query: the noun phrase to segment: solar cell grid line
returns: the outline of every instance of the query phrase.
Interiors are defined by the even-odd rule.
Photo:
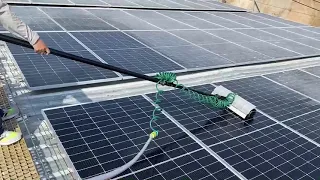
[[[303,69],[299,69],[305,72],[309,73],[318,77],[320,76],[320,66],[314,66],[306,68]]]
[[[127,13],[117,9],[107,9],[109,10],[103,9],[88,9],[86,10],[113,26],[121,30],[160,30],[152,25],[145,23],[145,21],[127,14]]]
[[[218,179],[226,179],[231,180],[239,179],[233,174],[229,171],[219,162],[207,152],[204,150],[196,150],[196,151],[177,157],[171,159],[163,163],[160,163],[153,167],[148,168],[136,171],[134,173],[125,175],[119,178],[134,180],[133,174],[142,179],[143,174],[146,174],[150,172],[150,176],[143,175],[145,177],[157,179],[166,179],[170,180],[183,179],[197,179],[201,180]],[[161,172],[162,176],[161,178],[158,174],[154,174],[154,168],[158,169]],[[186,175],[183,175],[183,172],[187,172]]]
[[[261,76],[256,76],[258,77],[253,77],[223,82],[215,83],[215,85],[221,85],[240,95],[242,97],[255,105],[264,112],[275,118],[281,122],[288,119],[319,109],[319,103],[309,98],[271,81]]]
[[[160,14],[156,13],[156,11],[152,11],[134,10],[122,10],[125,12],[141,19],[148,23],[149,23],[155,26],[160,29],[170,30],[177,29],[194,29],[194,27],[192,27],[189,25],[181,23],[166,17]]]
[[[238,14],[236,13],[228,13],[230,12],[223,13],[209,12],[209,13],[219,17],[224,18],[226,19],[235,21],[244,25],[251,26],[249,27],[256,28],[265,28],[270,27],[272,26],[261,22],[250,20],[252,19],[248,19],[235,16],[235,14]]]
[[[251,37],[253,38],[262,42],[264,42],[265,43],[260,43],[257,45],[258,43],[253,42],[247,43],[238,43],[244,46],[257,51],[258,52],[264,52],[264,54],[271,56],[275,54],[278,56],[273,56],[273,57],[277,58],[294,56],[301,55],[303,55],[302,54],[284,47],[278,46],[270,42],[264,41],[255,37]],[[220,17],[223,19],[236,23],[241,24],[232,20],[227,19]],[[235,30],[227,27],[226,28],[232,31],[236,32]],[[246,36],[250,37],[249,35],[241,33],[242,34]],[[214,16],[216,15],[212,14],[210,15]],[[277,55],[277,54],[281,54],[281,56]],[[251,27],[249,26],[245,25],[248,27]],[[281,49],[283,50],[279,50],[279,48]],[[271,52],[266,52],[269,51]],[[263,48],[262,46],[263,44]],[[283,54],[285,55],[282,55]]]
[[[172,11],[156,11],[159,13],[167,16],[180,21],[180,22],[185,23],[198,28],[201,29],[223,29],[221,26],[213,24],[214,23],[209,23],[203,20],[198,19],[183,13],[184,12]]]
[[[256,16],[252,13],[240,13],[242,14],[238,14],[238,16],[244,17],[248,19],[256,20],[260,21],[259,20],[263,21],[266,24],[271,25],[277,27],[292,27],[294,26],[284,23],[269,19],[257,16]]]
[[[29,25],[31,29],[32,29],[35,31],[57,31],[62,30],[60,27],[48,18],[45,17],[43,13],[39,11],[36,7],[18,7],[12,6],[14,7],[10,7],[14,14],[18,17],[24,22]],[[5,30],[1,25],[0,30]]]
[[[319,132],[320,126],[318,120],[320,113],[319,115],[319,110],[316,110],[316,111],[297,117],[291,119],[283,122],[286,125],[293,129],[309,138],[317,143],[320,143],[319,135],[320,131]]]
[[[66,5],[74,4],[69,0],[30,0],[32,4],[33,3],[48,4],[63,4],[61,5],[68,4]]]
[[[86,175],[92,168],[84,166],[88,158],[93,156],[97,158],[99,163],[102,165],[100,172],[91,175],[94,176],[122,165],[130,160],[138,151],[142,147],[148,136],[150,116],[153,110],[153,106],[141,96],[132,97],[93,103],[43,110],[43,114],[49,120],[52,127],[55,131],[78,172],[81,177],[90,175]],[[156,128],[160,130],[161,135],[155,142],[150,145],[143,158],[128,171],[126,173],[139,169],[147,167],[152,167],[158,163],[199,149],[201,147],[178,128],[173,128],[175,125],[168,119],[161,115],[162,121],[157,123]],[[133,127],[138,130],[132,132]]]
[[[103,5],[105,6],[110,5],[105,2],[101,0],[89,0],[91,1],[83,0],[69,0],[72,1],[74,4],[79,5]]]
[[[67,30],[114,30],[116,29],[99,19],[94,16],[86,11],[82,9],[70,8],[41,8],[42,10],[43,11],[56,21],[59,25],[63,27]]]
[[[132,7],[130,6],[137,7],[141,7],[141,6],[137,4],[132,2],[129,0],[102,0],[105,2],[111,5],[111,6],[115,6],[120,7],[118,6],[123,6]]]
[[[288,30],[288,31],[281,34],[285,34],[285,36],[283,36],[277,35],[272,33],[272,30],[270,33],[271,28],[269,31],[268,31],[261,29],[257,30],[260,31],[271,34],[277,36],[282,39],[286,39],[290,41],[291,42],[273,42],[279,44],[280,46],[284,46],[295,50],[296,51],[301,52],[301,54],[304,51],[308,52],[304,54],[316,54],[319,49],[316,47],[311,46],[309,42],[309,46],[308,44],[304,44],[303,42],[299,42],[290,38],[286,38],[287,36],[292,37],[292,31],[289,30],[291,29],[295,29],[297,28],[293,28],[287,29],[289,28],[283,28],[283,30],[289,29]],[[301,35],[301,33],[295,33],[293,37],[295,39],[302,37],[300,38],[304,37],[299,35]],[[306,47],[310,47],[312,49],[307,49]],[[320,46],[317,47],[320,48]],[[236,13],[235,15],[237,16]],[[280,31],[281,33],[281,30]]]
[[[77,62],[55,56],[40,56],[36,54],[31,50],[15,45],[7,44],[8,49],[12,52],[12,58],[16,63],[26,80],[29,87],[34,90],[77,85],[89,83],[89,81],[97,82],[104,82],[121,79],[118,75],[111,71]],[[56,33],[39,33],[43,40],[51,47],[94,60],[99,61],[89,52],[66,33],[62,32],[58,32]]]
[[[319,159],[320,148],[304,139],[300,137],[296,134],[280,125],[276,125],[251,134],[235,139],[229,141],[225,143],[210,147],[215,151],[240,172],[248,179],[293,179],[315,179],[319,176],[320,170],[318,165]]]
[[[242,58],[243,59],[237,60],[239,56],[233,57],[232,50],[230,53],[229,48],[221,48],[220,45],[233,46],[229,44],[219,44],[218,47],[214,48],[205,46],[200,46],[193,43],[185,39],[184,40],[193,44],[203,49],[221,57],[229,60],[230,61],[238,61],[243,62],[244,59],[249,59],[249,61],[255,60],[258,58],[254,56],[258,56],[261,59],[266,59],[269,57],[260,52],[252,50],[252,49],[236,43],[224,38],[217,36],[212,33],[196,28],[196,29],[201,30],[201,31],[215,36],[221,39],[229,42],[235,45],[235,46],[232,47],[236,50],[233,50],[233,51],[238,53],[240,50]],[[218,49],[220,47],[220,48],[218,51],[214,49]],[[225,51],[229,51],[225,53],[224,54]],[[180,36],[175,35],[178,37]]]
[[[319,92],[318,90],[317,92],[317,87],[319,87],[320,83],[320,78],[314,75],[302,71],[297,69],[298,70],[293,70],[289,71],[276,73],[265,75],[264,76],[283,85],[301,93],[314,100],[320,103]]]
[[[177,2],[172,1],[168,0],[157,0],[157,3],[164,5],[170,8],[180,8],[189,9],[193,9],[188,6],[180,4]]]
[[[177,91],[165,91],[161,97],[162,101],[159,105],[169,114],[176,120],[180,123],[204,143],[209,146],[210,145],[221,142],[234,137],[245,134],[252,131],[274,124],[275,122],[264,116],[258,113],[251,122],[245,122],[240,118],[229,112],[224,110],[215,109],[211,107],[206,106],[198,102],[192,100],[188,98],[188,96],[181,92]],[[213,90],[215,88],[211,85],[203,85],[205,86],[195,87],[194,88],[207,91]],[[155,94],[149,94],[148,97],[152,98]]]
[[[145,7],[149,7],[153,8],[151,7],[158,8],[168,8],[168,6],[158,3],[157,2],[156,0],[142,0],[144,1],[138,0],[130,0],[130,2],[132,2],[141,6]]]
[[[200,46],[188,41],[184,39],[179,37],[180,36],[177,36],[172,33],[170,33],[170,32],[163,29],[162,28],[163,31],[172,35],[179,38],[180,39],[186,42],[187,43],[191,43],[192,45],[197,46],[197,47],[202,49],[208,52],[213,53],[213,54],[218,56],[222,58],[222,59],[226,59],[226,58],[213,52],[206,49]],[[153,15],[158,16],[158,15],[153,14]],[[158,28],[162,29],[159,27],[158,27]],[[182,42],[181,40],[180,42]]]
[[[258,17],[259,17],[271,20],[282,23],[287,25],[296,26],[308,26],[306,25],[292,21],[283,19],[284,18],[275,17],[271,15],[260,13],[258,14],[252,14],[255,15]]]
[[[245,179],[243,176],[227,163],[227,162],[214,152],[204,143],[197,137],[193,134],[184,126],[170,115],[166,110],[162,109],[162,114],[163,114],[168,118],[176,125],[182,130],[190,137],[195,141],[196,141],[198,145],[199,145],[204,149],[211,155],[214,157],[227,168],[239,178],[241,179]],[[146,95],[143,96],[143,97],[153,104],[156,108],[158,106]]]
[[[190,7],[192,7],[196,9],[207,9],[207,7],[203,5],[195,3],[195,2],[184,0],[174,0],[174,1],[179,3],[180,4],[186,5]]]
[[[155,47],[154,49],[177,62],[182,65],[188,69],[188,71],[193,71],[198,69],[200,70],[209,69],[213,67],[223,66],[227,66],[233,63],[232,61],[224,60],[226,59],[221,59],[221,57],[213,55],[213,54],[203,50],[197,47],[191,46],[174,46],[172,47]]]

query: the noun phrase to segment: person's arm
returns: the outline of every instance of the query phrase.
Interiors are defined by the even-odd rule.
[[[30,27],[23,22],[11,12],[10,8],[7,3],[3,2],[3,0],[0,0],[0,22],[3,26],[6,29],[14,35],[19,37],[27,41],[33,46],[35,51],[42,54],[48,54],[50,53],[49,49],[45,44],[40,38],[38,34],[30,29]]]

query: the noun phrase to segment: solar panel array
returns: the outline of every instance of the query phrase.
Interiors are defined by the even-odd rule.
[[[211,12],[207,11],[201,12],[153,10],[129,10],[89,8],[64,8],[30,7],[12,7],[13,11],[33,29],[39,32],[41,36],[50,47],[69,52],[73,52],[88,58],[149,75],[164,71],[181,72],[188,72],[219,67],[226,67],[230,65],[257,62],[273,61],[277,59],[317,54],[320,47],[318,37],[320,33],[317,29],[266,15],[246,13]],[[87,66],[81,63],[67,62],[72,61],[52,56],[36,56],[32,51],[8,44],[9,48],[26,79],[30,88],[36,90],[96,83],[120,80],[129,76],[116,73]],[[212,1],[202,2],[200,3],[224,5]],[[64,66],[64,73],[60,73],[60,67]],[[65,83],[63,79],[67,76],[71,76]],[[62,36],[69,41],[60,41]],[[50,79],[50,75],[54,75],[55,79]],[[146,1],[135,1],[138,2],[151,3]]]
[[[232,179],[317,179],[320,174],[320,146],[319,142],[320,126],[318,120],[320,109],[319,101],[305,95],[302,88],[290,89],[290,84],[287,80],[304,78],[304,84],[310,84],[304,89],[311,89],[312,84],[320,83],[320,78],[313,74],[305,74],[304,70],[287,71],[283,77],[279,73],[263,76],[254,77],[198,86],[193,88],[206,92],[211,92],[217,84],[226,87],[257,106],[258,110],[256,115],[248,121],[244,121],[229,111],[212,108],[192,100],[185,94],[179,90],[167,91],[162,94],[160,105],[163,109],[160,119],[156,122],[156,126],[159,130],[159,137],[155,139],[152,146],[141,160],[131,168],[117,177],[116,179]],[[132,152],[131,158],[141,149],[150,132],[149,123],[152,114],[153,106],[150,101],[154,99],[155,94],[143,95],[100,102],[48,109],[42,112],[52,125],[81,178],[92,178],[98,175],[112,170],[130,160],[127,152]],[[82,174],[81,166],[74,157],[84,157],[81,153],[73,156],[75,148],[78,153],[86,151],[90,154],[90,158],[79,158],[85,162],[85,167],[103,166],[98,173],[91,171],[90,177],[86,173]],[[97,152],[92,145],[96,136],[101,138],[101,144],[106,140],[106,148],[101,148],[101,153],[107,153],[111,155],[91,155]],[[104,165],[110,158],[115,161],[122,159],[120,164]],[[93,137],[87,138],[88,133]],[[83,145],[86,149],[82,150]]]
[[[58,5],[85,5],[89,6],[91,5],[95,6],[112,7],[124,7],[147,8],[154,8],[175,9],[191,9],[210,10],[214,9],[215,10],[239,10],[243,11],[242,9],[225,4],[216,1],[188,0],[92,0],[88,1],[82,0],[4,0],[9,3],[33,4],[46,4],[51,5],[49,4]]]

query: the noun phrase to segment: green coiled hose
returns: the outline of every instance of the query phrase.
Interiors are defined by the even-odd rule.
[[[234,100],[236,95],[233,93],[228,94],[224,99],[220,99],[219,96],[211,95],[213,96],[206,96],[190,90],[186,87],[183,85],[178,83],[177,77],[176,74],[169,72],[160,72],[154,77],[159,80],[156,85],[157,93],[156,93],[154,102],[156,106],[153,112],[152,117],[149,124],[151,129],[158,134],[158,132],[152,125],[152,123],[158,120],[160,116],[157,116],[157,113],[160,113],[162,110],[159,104],[161,101],[159,96],[160,96],[163,91],[163,90],[159,89],[159,85],[163,85],[166,83],[171,83],[175,84],[176,87],[182,87],[181,90],[182,91],[192,99],[193,99],[201,103],[204,103],[212,106],[215,108],[223,109],[228,107],[229,105],[233,103]]]

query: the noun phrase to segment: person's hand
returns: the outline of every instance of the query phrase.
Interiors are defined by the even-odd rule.
[[[47,55],[51,52],[50,51],[46,44],[40,39],[33,45],[33,47],[36,53],[43,54],[41,55],[45,54]]]

